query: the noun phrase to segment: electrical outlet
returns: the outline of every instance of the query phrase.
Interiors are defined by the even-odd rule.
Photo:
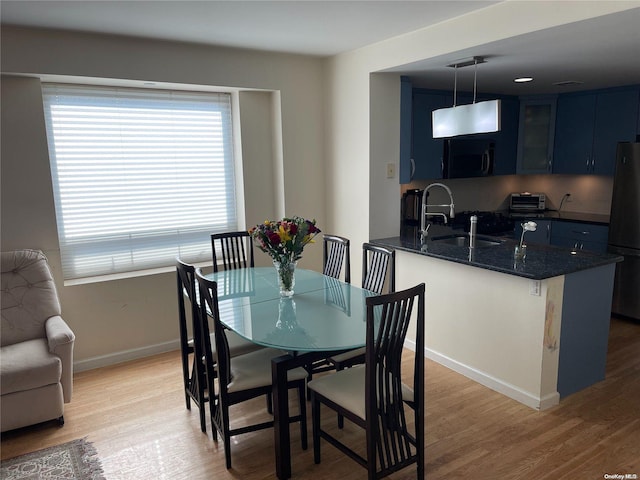
[[[530,289],[529,294],[532,296],[540,296],[541,294],[541,283],[539,280],[535,280],[530,282]]]
[[[388,163],[387,166],[387,172],[386,176],[390,179],[395,178],[395,173],[396,167],[394,163]]]

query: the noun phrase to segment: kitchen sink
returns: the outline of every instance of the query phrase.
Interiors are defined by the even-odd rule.
[[[431,240],[432,243],[436,243],[452,245],[457,246],[470,247],[469,238],[469,234],[464,235],[452,235],[440,237],[436,237]],[[476,236],[475,247],[481,247],[496,246],[501,245],[502,241],[490,238]]]

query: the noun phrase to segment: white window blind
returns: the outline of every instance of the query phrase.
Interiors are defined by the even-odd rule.
[[[211,257],[210,233],[238,230],[237,223],[230,94],[224,93],[197,93],[73,85],[43,84],[43,96],[64,280],[157,268],[175,264],[176,255],[189,262],[209,261]]]

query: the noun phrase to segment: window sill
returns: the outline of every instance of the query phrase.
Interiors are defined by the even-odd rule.
[[[109,281],[120,280],[131,278],[141,277],[175,272],[176,268],[172,264],[172,266],[161,267],[157,268],[127,272],[115,273],[113,274],[64,280],[64,286],[71,286],[105,282]],[[211,267],[211,264],[206,262],[202,262],[192,264],[196,267],[202,268]]]

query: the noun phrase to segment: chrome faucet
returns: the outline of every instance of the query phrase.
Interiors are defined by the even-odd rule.
[[[454,219],[455,213],[453,195],[449,187],[441,183],[432,183],[425,188],[423,192],[422,199],[421,225],[420,229],[421,241],[423,244],[427,237],[430,224],[426,224],[428,216],[442,216],[446,225],[450,217]],[[441,187],[448,193],[450,200],[450,204],[428,204],[426,203],[429,190],[434,187]],[[444,212],[429,212],[428,207],[449,207],[449,218]]]

